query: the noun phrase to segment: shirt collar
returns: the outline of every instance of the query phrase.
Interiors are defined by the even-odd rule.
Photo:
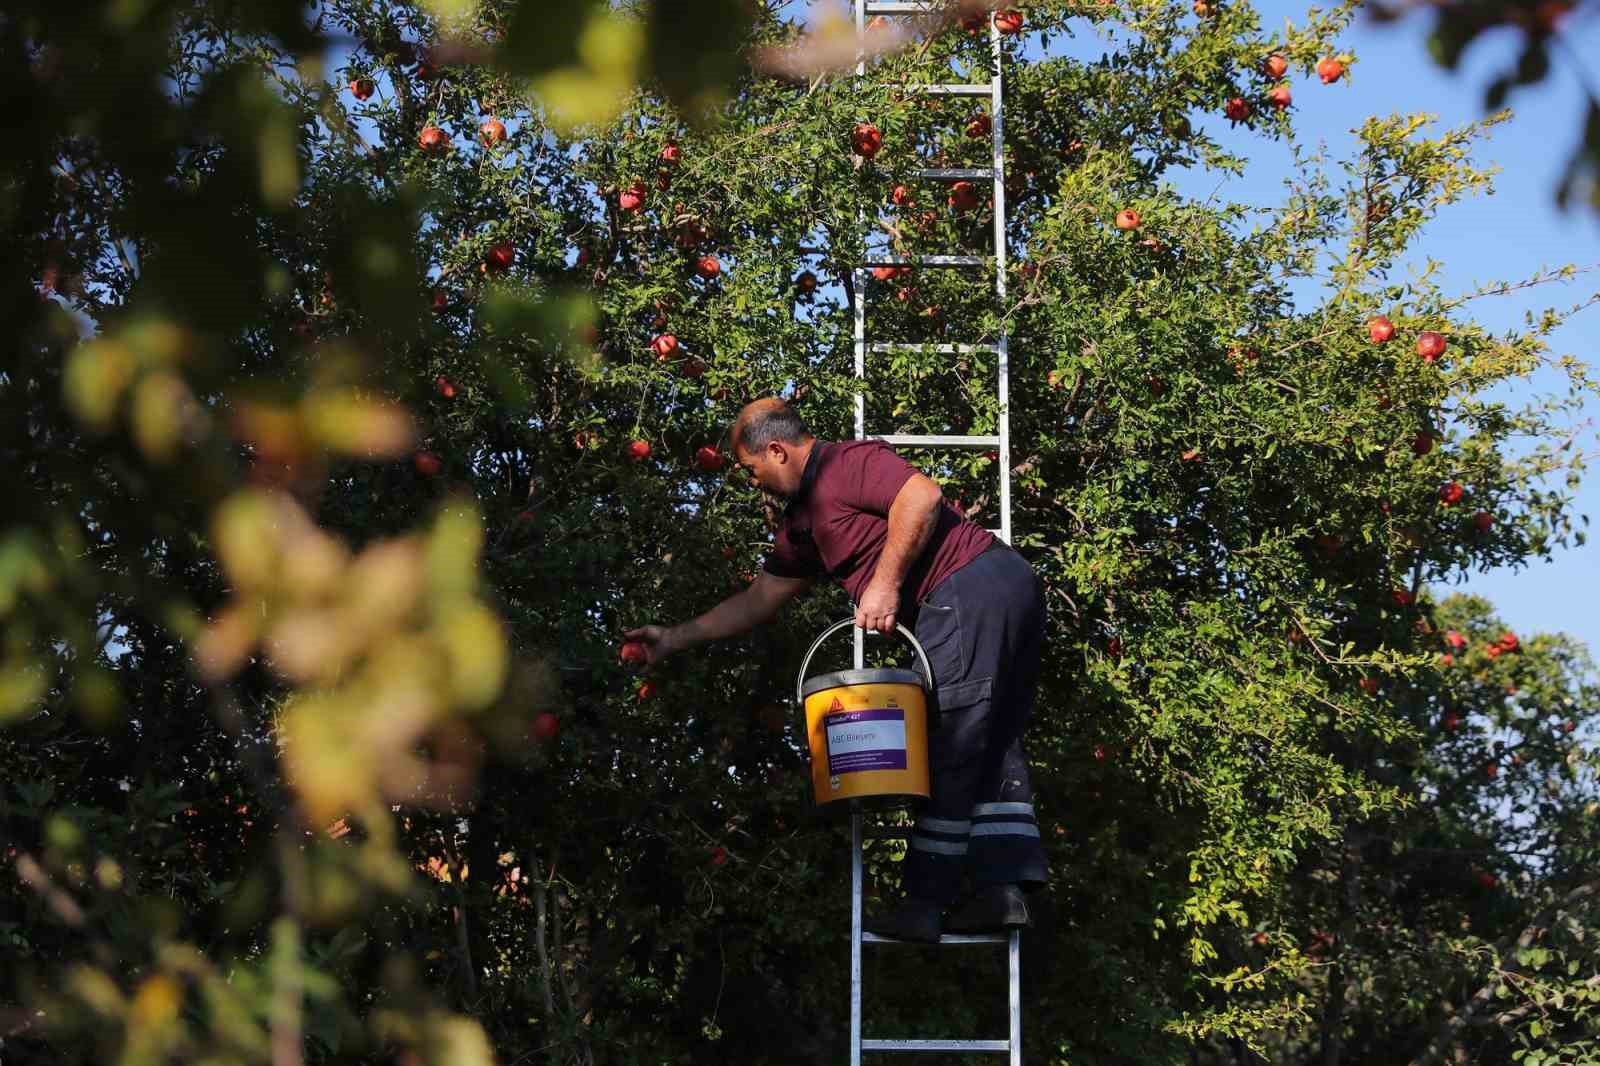
[[[820,453],[825,446],[824,442],[815,440],[809,454],[799,487],[794,495],[790,498],[786,511],[803,501],[809,495],[818,473]]]

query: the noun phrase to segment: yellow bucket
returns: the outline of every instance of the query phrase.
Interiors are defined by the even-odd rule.
[[[819,806],[843,800],[894,800],[929,797],[927,730],[927,697],[932,675],[922,648],[905,625],[895,626],[914,646],[923,672],[892,668],[853,669],[806,678],[806,671],[818,647],[832,634],[855,623],[849,618],[830,627],[813,643],[802,664],[797,682],[797,702],[804,708],[810,751],[814,797]]]

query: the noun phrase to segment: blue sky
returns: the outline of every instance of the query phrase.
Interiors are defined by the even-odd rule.
[[[1514,113],[1477,151],[1477,162],[1500,167],[1495,193],[1451,207],[1415,242],[1413,262],[1440,261],[1440,285],[1446,293],[1467,293],[1488,282],[1520,280],[1550,266],[1600,267],[1600,215],[1581,205],[1564,212],[1555,206],[1555,189],[1577,140],[1586,102],[1571,56],[1600,54],[1600,17],[1574,20],[1563,31],[1572,48],[1558,56],[1545,82],[1513,93],[1508,102]],[[1473,44],[1454,73],[1435,66],[1425,46],[1432,13],[1420,13],[1382,26],[1360,17],[1339,43],[1357,59],[1345,80],[1330,87],[1296,72],[1291,79],[1297,135],[1304,146],[1324,142],[1333,161],[1346,155],[1354,141],[1351,131],[1372,115],[1428,113],[1437,116],[1434,132],[1483,118],[1483,89],[1515,60],[1522,39],[1516,30],[1495,31]],[[1600,610],[1589,597],[1600,599],[1600,547],[1592,541],[1516,571],[1506,568],[1471,575],[1456,588],[1486,597],[1518,634],[1564,631],[1600,653]],[[1290,171],[1288,147],[1230,130],[1221,117],[1201,124],[1225,145],[1252,160],[1246,174],[1223,185],[1220,195],[1238,202],[1266,205],[1280,203]],[[1471,316],[1494,333],[1521,327],[1528,312],[1573,306],[1600,290],[1599,270],[1570,282],[1474,301]],[[1570,353],[1588,364],[1600,357],[1599,306],[1577,315],[1551,336],[1551,359]],[[1541,396],[1565,395],[1566,377],[1543,369],[1488,394],[1516,410]],[[1600,460],[1600,402],[1591,399],[1568,425],[1578,430],[1574,449]],[[1575,496],[1573,514],[1600,515],[1600,469],[1587,473]],[[1307,4],[1301,0],[1259,0],[1256,10],[1303,22]],[[1208,195],[1217,187],[1218,174],[1176,182],[1184,193]],[[1091,33],[1064,46],[1074,55],[1095,56],[1104,48]],[[1545,491],[1564,490],[1565,471],[1545,483]]]

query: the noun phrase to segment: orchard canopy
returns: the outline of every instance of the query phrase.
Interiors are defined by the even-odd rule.
[[[1026,1060],[1044,1063],[1600,1063],[1595,674],[1587,650],[1565,635],[1508,632],[1488,602],[1448,591],[1471,571],[1530,564],[1583,541],[1571,494],[1584,460],[1565,418],[1597,389],[1584,362],[1548,349],[1549,332],[1589,300],[1572,268],[1442,292],[1426,244],[1456,201],[1492,190],[1480,143],[1505,113],[1453,131],[1407,114],[1366,118],[1353,133],[1299,128],[1295,101],[1363,77],[1340,38],[1360,8],[1219,0],[1016,0],[1003,17],[1006,299],[979,270],[853,271],[869,255],[996,254],[988,192],[913,172],[988,165],[988,102],[910,88],[988,78],[990,7],[958,4],[867,28],[868,74],[843,7],[741,0],[619,2],[22,0],[0,14],[0,72],[14,125],[0,169],[4,225],[0,591],[0,1062],[16,1063],[835,1063],[848,1033],[848,834],[813,809],[793,674],[810,638],[849,609],[838,589],[818,589],[767,627],[640,673],[617,658],[626,628],[685,620],[746,586],[770,543],[761,500],[727,459],[727,423],[748,398],[786,396],[824,440],[852,437],[858,386],[870,434],[994,432],[995,356],[936,348],[1009,335],[1014,541],[1049,589],[1046,667],[1029,747],[1052,874],[1053,916],[1024,939]],[[867,960],[867,1035],[987,1036],[1005,1023],[1000,959],[909,950]],[[996,525],[994,456],[907,451],[976,521]],[[1473,320],[1484,300],[1531,285],[1566,305],[1498,334]],[[1254,146],[1293,162],[1277,204],[1229,202]],[[1545,367],[1571,387],[1518,408],[1494,390]],[[869,847],[869,893],[894,896],[902,844]],[[861,305],[871,341],[928,344],[871,356],[858,384],[851,335]]]

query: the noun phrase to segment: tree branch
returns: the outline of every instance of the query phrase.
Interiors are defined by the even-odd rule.
[[[1501,982],[1498,969],[1496,976],[1481,987],[1470,1000],[1446,1020],[1428,1046],[1408,1066],[1437,1066],[1465,1030],[1493,999],[1495,989]],[[1510,936],[1493,947],[1497,959],[1504,957],[1513,946],[1519,949],[1528,947],[1539,931],[1572,906],[1600,892],[1600,879],[1580,884],[1560,900],[1552,903],[1537,914],[1512,940]],[[1518,972],[1514,967],[1506,972]]]

